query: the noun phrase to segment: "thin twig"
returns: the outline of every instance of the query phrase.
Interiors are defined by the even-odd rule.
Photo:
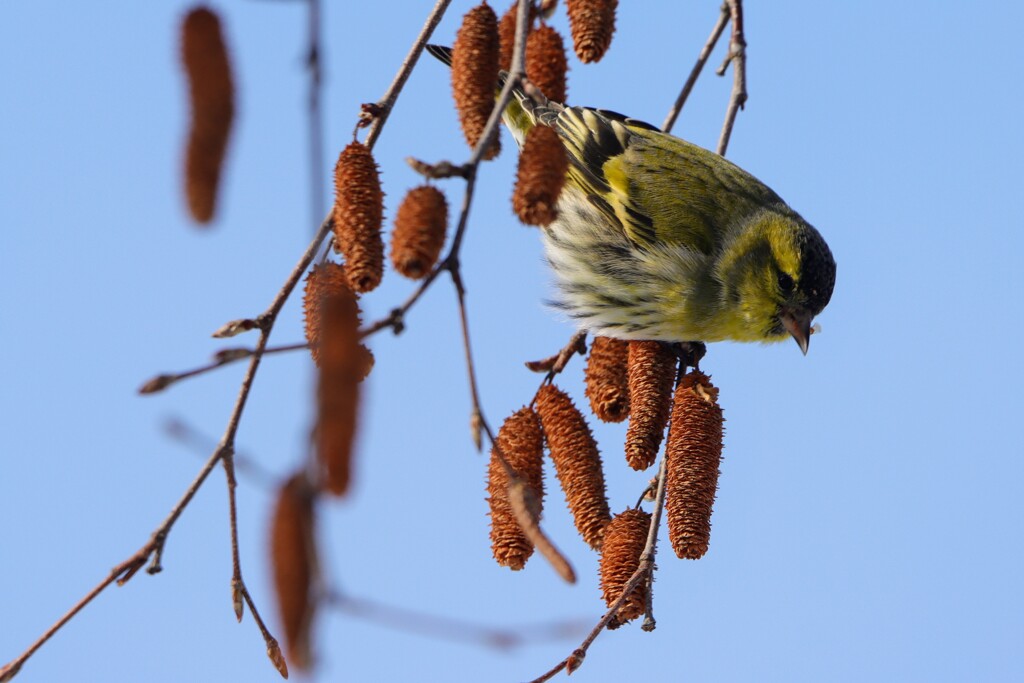
[[[375,113],[374,119],[366,138],[365,143],[368,148],[372,149],[404,86],[430,37],[450,4],[452,0],[438,0],[431,12],[427,20],[383,98],[376,103],[379,108]]]
[[[158,375],[146,381],[137,391],[141,394],[150,394],[158,392],[181,380],[197,376],[244,359],[251,358],[256,349],[242,347],[234,347],[221,350],[215,353],[213,362],[190,370],[177,373],[167,373]],[[308,343],[301,342],[273,347],[268,347],[263,350],[263,355],[287,352],[304,349],[308,349]]]
[[[309,143],[311,221],[315,221],[324,214],[325,208],[324,184],[322,178],[324,163],[323,138],[323,117],[321,104],[322,96],[322,51],[320,37],[320,0],[308,0],[308,12],[307,39],[308,43],[306,64],[309,76],[309,83],[307,120]]]
[[[732,31],[729,52],[725,60],[717,71],[718,75],[723,75],[728,64],[732,62],[734,74],[733,85],[722,130],[717,149],[718,154],[724,156],[726,151],[738,111],[743,108],[748,96],[746,88],[746,44],[743,28],[743,17],[742,0],[725,0],[729,9],[732,25]]]
[[[671,131],[678,117],[702,70],[729,20],[730,13],[728,3],[723,3],[719,17],[707,41],[701,50],[696,62],[672,108],[669,112],[662,126],[662,130],[667,133]]]
[[[619,596],[579,646],[564,660],[551,669],[529,683],[543,683],[565,669],[570,674],[582,665],[589,647],[616,616],[619,609],[640,583],[650,580],[654,565],[658,531],[665,499],[665,484],[667,465],[667,459],[664,455],[661,460],[657,477],[657,491],[646,543],[640,556],[637,568],[624,586]],[[642,625],[643,630],[653,630],[653,616]]]

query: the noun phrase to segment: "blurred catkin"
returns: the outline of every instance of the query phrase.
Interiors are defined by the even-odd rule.
[[[518,0],[513,0],[512,4],[502,16],[499,22],[499,69],[506,71],[511,71],[511,63],[514,50],[514,46],[518,7]],[[531,2],[528,7],[531,16],[527,26],[529,31],[532,24],[533,13],[533,6]]]
[[[596,336],[591,345],[585,371],[585,392],[593,412],[603,422],[622,422],[630,413],[630,399],[628,379],[628,342],[601,336]]]
[[[583,416],[564,392],[554,385],[545,385],[538,392],[536,399],[536,408],[554,465],[577,529],[586,543],[595,549],[599,549],[604,528],[610,519],[602,463],[597,445]]]
[[[299,669],[308,670],[310,666],[310,630],[315,609],[312,587],[316,563],[313,502],[310,488],[304,474],[300,472],[289,478],[278,490],[271,523],[270,552],[276,598],[289,663]]]
[[[185,177],[186,192],[190,213],[197,223],[204,224],[211,221],[215,212],[218,186],[234,114],[234,89],[230,65],[218,16],[208,8],[198,6],[186,15],[182,28],[182,58],[188,80],[191,105],[191,126],[186,150]]]
[[[639,509],[627,509],[614,517],[605,529],[601,550],[600,567],[600,585],[606,605],[610,607],[620,596],[627,583],[639,566],[640,557],[646,544],[651,520],[651,514]],[[645,611],[646,593],[646,581],[641,581],[621,605],[616,615],[617,623],[622,624],[642,615]]]
[[[562,38],[558,31],[545,23],[529,34],[526,46],[525,67],[526,75],[541,91],[547,98],[559,103],[565,103],[567,96],[567,75],[568,65]]]
[[[703,372],[693,371],[685,376],[676,389],[673,407],[673,415],[666,448],[667,467],[666,486],[666,511],[670,542],[677,556],[684,559],[700,559],[707,551],[710,537],[712,509],[718,484],[723,434],[723,413],[717,402],[718,391]]]
[[[538,124],[532,127],[526,135],[519,159],[517,175],[512,201],[514,211],[522,222],[529,225],[547,226],[557,218],[557,201],[565,180],[568,169],[568,159],[557,133],[547,126]]]
[[[444,244],[448,218],[448,207],[444,194],[434,186],[425,185],[410,190],[398,208],[391,243],[391,260],[397,272],[412,279],[419,279],[427,275],[436,263]]]
[[[465,16],[456,36],[452,52],[451,74],[453,93],[463,132],[468,144],[475,149],[479,141],[495,103],[495,95],[498,83],[500,51],[500,43],[497,18],[492,8],[484,2],[469,11]],[[496,134],[492,144],[483,154],[484,159],[494,158],[500,151],[500,141]]]
[[[360,293],[371,291],[379,285],[382,276],[384,248],[381,233],[383,218],[383,198],[377,165],[370,150],[360,142],[352,142],[340,153],[335,170],[335,184],[336,196],[332,214],[335,249],[344,255],[347,276],[353,290]]]
[[[313,360],[320,366],[320,350],[323,322],[326,315],[354,315],[358,326],[360,314],[356,296],[350,286],[344,267],[340,264],[328,261],[313,267],[307,276],[304,292],[303,302],[305,334]]]
[[[517,522],[509,497],[510,478],[498,455],[499,449],[509,466],[532,491],[531,501],[535,501],[537,509],[531,511],[533,518],[539,519],[544,494],[543,477],[543,438],[539,420],[535,412],[528,407],[524,407],[506,419],[499,431],[491,453],[487,487],[491,521],[490,537],[493,555],[498,564],[514,570],[522,569],[534,550],[534,545],[526,537]]]
[[[672,398],[672,388],[675,377],[677,361],[676,356],[668,345],[654,341],[630,341],[628,355],[628,374],[630,398],[630,419],[626,438],[625,453],[628,464],[635,470],[647,469],[656,459],[670,414]]]
[[[615,28],[615,16],[618,0],[567,0],[567,8],[575,52],[581,61],[585,63],[597,62],[602,58],[610,45]]]
[[[366,353],[359,344],[357,311],[354,307],[345,308],[323,308],[320,324],[319,374],[317,392],[318,419],[315,431],[316,450],[321,467],[324,489],[339,497],[348,491],[351,475],[352,448],[356,430],[360,391],[359,384],[366,370]]]

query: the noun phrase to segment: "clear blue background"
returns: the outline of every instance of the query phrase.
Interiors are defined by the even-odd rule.
[[[794,346],[715,345],[704,364],[721,390],[728,435],[710,553],[698,563],[660,554],[655,599],[658,630],[643,634],[636,625],[600,636],[574,680],[799,681],[1009,680],[1024,677],[1021,389],[1022,136],[1020,130],[1023,11],[1018,3],[826,2],[746,3],[750,101],[739,118],[728,156],[770,184],[825,234],[839,262],[836,292],[806,359]],[[263,311],[304,248],[314,228],[304,120],[304,3],[220,2],[236,73],[239,104],[217,224],[202,233],[185,216],[180,175],[188,109],[178,59],[178,23],[187,3],[106,3],[6,3],[0,23],[0,457],[0,664],[14,657],[110,570],[144,543],[201,466],[199,454],[166,437],[161,424],[174,415],[215,438],[223,431],[243,370],[242,363],[145,398],[134,393],[147,376],[200,365],[223,344],[208,336],[225,321]],[[443,281],[410,314],[406,334],[373,338],[378,364],[368,384],[354,496],[323,507],[318,530],[328,571],[343,592],[432,613],[509,628],[564,619],[591,625],[601,613],[594,556],[577,538],[551,476],[545,526],[575,564],[581,581],[566,587],[540,559],[513,575],[490,560],[484,499],[485,458],[474,453],[467,430],[469,406],[452,289]],[[159,577],[143,575],[102,595],[25,665],[23,681],[278,681],[251,618],[233,622],[225,485],[217,470],[173,530]],[[515,159],[506,133],[504,154],[484,169],[465,247],[465,273],[485,411],[494,425],[530,398],[539,380],[521,362],[552,354],[572,330],[542,303],[551,291],[535,230],[518,225],[508,206]],[[572,64],[569,98],[660,123],[717,16],[718,1],[621,3],[613,48],[599,65]],[[582,635],[502,652],[414,635],[325,611],[316,630],[320,680],[522,681],[537,676],[569,653]],[[348,140],[360,104],[382,96],[432,2],[324,3],[326,164],[317,181],[327,189],[334,157]],[[418,183],[403,158],[465,160],[444,68],[426,59],[416,70],[377,148],[391,216],[406,189]],[[302,461],[310,422],[311,362],[299,353],[266,359],[238,436],[239,449],[279,475]],[[269,492],[247,479],[239,489],[243,571],[266,615],[275,622],[265,563]],[[705,146],[715,146],[731,82],[706,72],[674,132]],[[620,455],[623,427],[597,425],[614,510],[631,505],[649,476],[629,471]],[[364,302],[368,320],[385,315],[413,286],[393,273]],[[300,309],[290,302],[273,334],[276,344],[301,339]],[[449,44],[469,1],[456,1],[434,39]],[[579,358],[559,383],[582,400]],[[457,207],[462,182],[442,184]],[[553,23],[568,34],[562,7]]]

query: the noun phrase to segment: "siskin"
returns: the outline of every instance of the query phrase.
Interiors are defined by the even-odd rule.
[[[533,125],[547,125],[557,132],[569,159],[569,172],[557,204],[558,217],[543,230],[546,256],[556,276],[559,292],[556,305],[592,334],[628,340],[776,342],[792,336],[806,355],[813,320],[832,298],[836,263],[822,235],[763,183],[723,157],[661,131],[647,123],[608,111],[533,100],[520,91],[502,117],[520,146]],[[428,45],[431,54],[450,65],[450,49]]]

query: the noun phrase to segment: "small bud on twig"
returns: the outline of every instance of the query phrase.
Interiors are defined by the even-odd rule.
[[[251,319],[239,319],[230,321],[219,328],[211,335],[214,338],[229,338],[248,331],[258,328],[259,326],[258,321]]]

